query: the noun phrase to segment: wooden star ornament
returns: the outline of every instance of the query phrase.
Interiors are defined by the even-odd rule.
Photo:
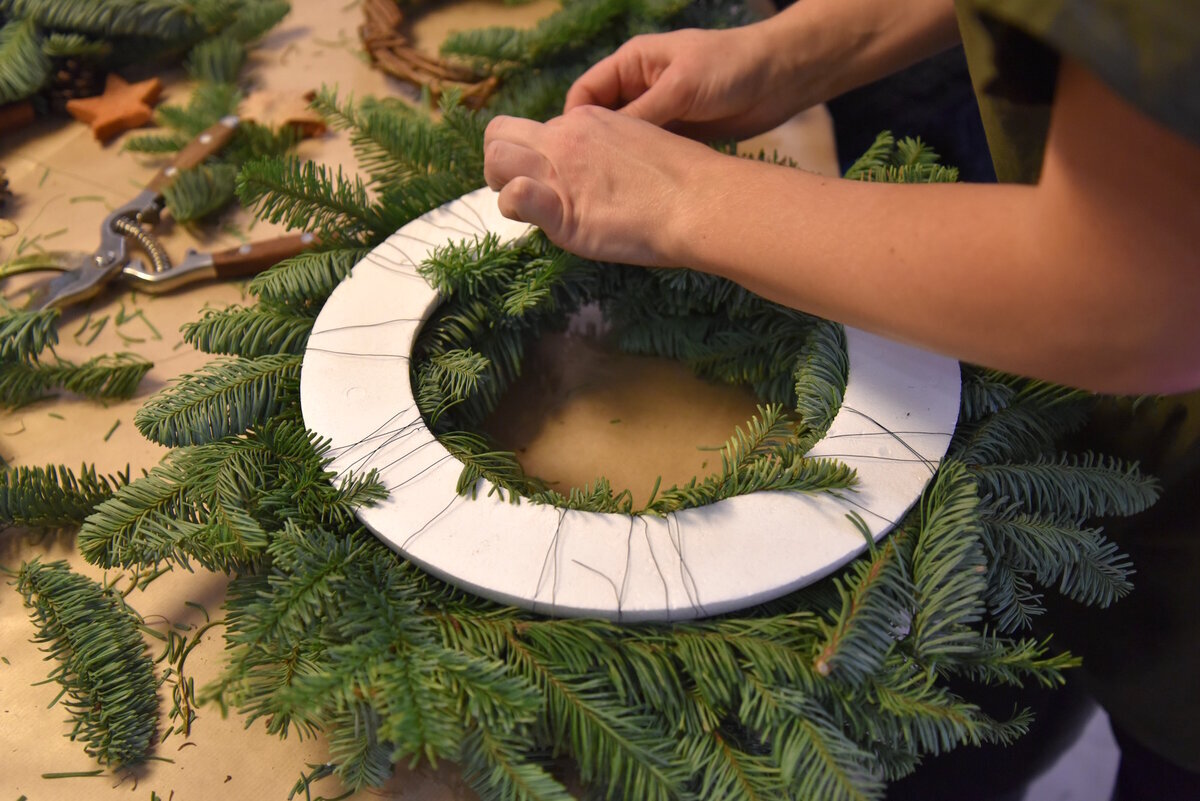
[[[243,101],[239,110],[242,117],[262,124],[293,128],[301,138],[310,138],[322,135],[327,130],[324,118],[309,106],[315,95],[315,91],[310,91],[302,95],[294,92],[286,92],[261,90],[250,93]]]
[[[114,73],[108,73],[103,94],[95,97],[68,100],[66,110],[75,118],[90,125],[96,139],[105,143],[120,133],[146,124],[152,119],[152,105],[157,101],[162,89],[162,82],[157,78],[130,84]]]

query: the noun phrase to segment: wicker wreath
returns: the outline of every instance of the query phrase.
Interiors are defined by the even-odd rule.
[[[435,101],[448,89],[455,89],[461,92],[462,102],[474,109],[483,106],[500,84],[495,76],[481,76],[464,67],[418,52],[413,45],[411,35],[411,18],[406,18],[394,0],[366,0],[363,4],[364,22],[359,29],[360,36],[373,64],[385,72],[406,82],[428,89]]]

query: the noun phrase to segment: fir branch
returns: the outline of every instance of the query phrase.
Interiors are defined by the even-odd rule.
[[[234,657],[226,672],[235,702],[247,704],[261,692],[265,695],[279,696],[278,688],[251,687],[240,681],[239,661],[258,658],[258,649],[264,647],[286,655],[301,647],[318,624],[339,618],[340,613],[335,591],[341,589],[354,561],[373,543],[361,535],[339,538],[320,528],[303,529],[289,520],[269,545],[270,567],[261,577],[248,576],[233,583],[227,604],[226,641],[235,648]],[[392,576],[387,583],[395,587],[399,576]],[[404,603],[405,609],[411,610],[411,603]]]
[[[279,692],[281,701],[292,706],[311,706],[314,702],[338,713],[366,700],[379,719],[378,739],[392,744],[391,760],[423,756],[431,761],[456,755],[463,732],[445,668],[446,660],[462,662],[461,655],[446,653],[436,645],[436,632],[429,620],[416,614],[409,580],[397,571],[390,569],[392,560],[340,549],[346,556],[338,573],[325,573],[328,584],[337,588],[344,601],[326,610],[322,619],[334,638],[325,655],[338,670],[296,676],[287,688]],[[299,544],[294,537],[279,540],[272,552],[279,558]],[[295,554],[307,560],[316,556],[303,549]]]
[[[1065,671],[1080,666],[1081,659],[1066,652],[1053,652],[1050,646],[1051,639],[1036,640],[1031,638],[1012,639],[985,634],[980,648],[974,656],[960,662],[956,667],[962,674],[976,681],[1022,687],[1030,677],[1046,688],[1061,687],[1065,682]]]
[[[503,295],[501,309],[502,313],[513,318],[521,318],[527,313],[536,310],[553,309],[555,302],[554,292],[563,284],[567,272],[577,260],[573,255],[561,250],[551,258],[540,257],[528,260],[521,271],[513,278]]]
[[[436,765],[438,758],[451,758],[456,754],[463,735],[452,695],[446,691],[436,660],[436,648],[428,646],[415,648],[401,637],[392,637],[388,643],[380,642],[369,660],[355,675],[346,695],[373,694],[381,717],[381,735],[393,744],[392,761],[406,760],[415,763],[420,757]],[[357,643],[336,649],[334,659],[344,659],[351,654],[366,656],[363,645]]]
[[[597,513],[629,515],[633,513],[632,494],[628,489],[616,492],[607,478],[599,477],[581,488],[571,487],[567,495],[551,489],[544,489],[529,496],[533,502],[550,504],[563,509]]]
[[[569,86],[582,75],[586,68],[586,64],[569,63],[564,65],[550,64],[531,70],[505,71],[501,88],[488,104],[488,111],[494,114],[542,120],[553,118],[562,111]]]
[[[526,733],[540,711],[540,695],[535,687],[511,671],[505,663],[494,657],[463,653],[453,649],[443,648],[438,650],[438,668],[450,693],[460,699],[459,715],[468,726],[480,725],[494,732]]]
[[[1115,544],[1104,540],[1099,529],[1087,528],[1068,522],[1021,514],[984,519],[984,530],[996,553],[996,558],[1007,562],[1009,566],[1032,576],[1044,587],[1058,582],[1063,594],[1090,605],[1107,606],[1127,594],[1133,588],[1128,578],[1133,568],[1128,556],[1118,551]]]
[[[94,60],[109,56],[112,50],[112,45],[108,42],[93,39],[77,33],[50,32],[45,37],[43,44],[43,53],[52,58],[85,58]]]
[[[185,374],[172,386],[151,398],[135,415],[134,422],[143,435],[152,441],[169,446],[200,444],[243,432],[277,414],[297,391],[301,358],[287,354],[246,359],[229,359],[212,362],[196,373]]]
[[[321,305],[333,290],[367,254],[368,250],[357,248],[306,252],[289,258],[253,278],[248,285],[248,291],[265,301],[272,301],[295,308]]]
[[[450,115],[447,121],[437,122],[406,104],[368,99],[357,105],[351,99],[341,101],[334,90],[323,87],[313,100],[313,107],[340,129],[349,130],[360,168],[368,174],[375,186],[399,186],[416,177],[439,172],[452,172],[478,179],[482,165],[482,138],[465,140],[457,134],[452,126],[459,115],[455,115],[453,106],[443,106],[443,113]]]
[[[1031,571],[1018,569],[997,554],[991,547],[988,527],[985,523],[983,541],[990,551],[985,598],[989,612],[997,629],[1003,634],[1029,628],[1034,618],[1045,612],[1042,602],[1042,594],[1035,592],[1030,579]]]
[[[301,133],[295,126],[285,125],[273,128],[248,120],[243,120],[238,126],[232,140],[218,156],[220,163],[232,164],[239,167],[250,160],[268,157],[280,157],[290,150],[301,138]]]
[[[380,728],[382,722],[376,709],[368,703],[357,702],[335,711],[330,716],[328,728],[329,758],[335,767],[334,772],[345,786],[352,788],[375,787],[381,786],[391,777],[393,770],[393,744],[381,739]]]
[[[779,766],[766,755],[749,753],[738,745],[728,734],[717,730],[687,735],[679,741],[678,752],[696,778],[692,781],[702,797],[751,801],[763,801],[785,797],[786,789]]]
[[[205,353],[236,355],[250,358],[278,354],[302,355],[316,317],[310,313],[298,313],[292,309],[275,303],[264,301],[256,306],[247,308],[234,305],[222,310],[207,310],[200,320],[186,324],[182,329],[184,340]]]
[[[705,674],[722,675],[729,679],[751,676],[763,681],[777,681],[786,686],[802,688],[808,694],[820,693],[822,683],[808,655],[813,652],[821,634],[819,622],[812,614],[791,609],[773,616],[721,619],[682,626],[671,638],[679,649],[700,641],[705,645],[690,658],[685,650],[676,650],[675,654],[685,663],[692,665],[689,674],[699,683]],[[769,724],[769,720],[751,720],[744,714],[739,716],[752,728],[758,729]],[[739,685],[734,685],[733,698]]]
[[[958,180],[958,169],[941,165],[911,164],[904,164],[897,166],[889,166],[880,171],[870,173],[859,180],[893,183],[952,183]]]
[[[237,6],[234,18],[222,33],[244,44],[256,41],[282,20],[290,12],[290,4],[284,0],[259,0],[255,2],[242,3]]]
[[[570,753],[577,763],[584,781],[594,781],[603,776],[612,780],[604,789],[605,798],[669,799],[678,792],[683,780],[683,766],[677,762],[667,746],[668,734],[653,717],[625,708],[622,699],[592,673],[553,664],[537,649],[510,633],[507,639],[511,662],[520,674],[540,689],[544,698],[544,723],[547,739]],[[553,643],[561,651],[567,642]],[[543,639],[539,645],[552,645]]]
[[[20,466],[7,469],[0,475],[0,526],[12,525],[35,528],[61,528],[80,525],[98,504],[110,498],[120,488],[129,483],[129,471],[107,476],[98,473],[93,465],[82,465],[78,474],[63,466],[51,465],[43,468]]]
[[[758,406],[759,416],[751,417],[746,426],[745,433],[739,426],[721,450],[722,473],[736,481],[738,474],[746,469],[755,461],[764,457],[776,455],[786,446],[792,434],[786,414],[782,408],[776,405]]]
[[[87,0],[9,0],[6,11],[15,17],[24,17],[34,20],[44,28],[76,31],[106,40],[121,36],[137,36],[163,39],[173,42],[183,41],[200,36],[203,32],[190,4],[177,0],[106,0],[102,2]]]
[[[163,155],[176,153],[184,147],[190,140],[188,136],[182,133],[159,134],[155,133],[148,133],[130,136],[123,141],[123,149],[128,151],[153,155]]]
[[[780,405],[759,406],[760,417],[751,417],[744,432],[740,426],[722,449],[722,471],[699,482],[694,479],[685,485],[672,487],[661,492],[646,508],[646,512],[665,516],[680,509],[696,507],[738,495],[762,491],[814,492],[850,488],[856,480],[855,471],[834,459],[806,459],[801,454],[801,442],[792,432],[790,423]]]
[[[834,584],[841,599],[841,608],[830,623],[823,626],[826,632],[814,662],[817,672],[823,675],[833,675],[840,681],[853,685],[860,684],[879,670],[896,642],[907,628],[911,613],[910,605],[914,589],[902,547],[908,536],[905,531],[894,532],[881,547],[874,551],[870,560],[858,560],[852,565],[845,578],[834,578]]]
[[[791,713],[788,720],[769,732],[773,758],[781,766],[783,779],[790,787],[795,797],[852,801],[882,798],[883,788],[880,772],[873,757],[845,735],[825,709],[799,693],[781,692]]]
[[[882,170],[890,164],[892,155],[895,145],[895,138],[890,131],[885,130],[877,134],[876,138],[863,154],[846,170],[843,177],[852,180],[865,180],[871,173]]]
[[[205,82],[198,85],[189,98],[186,106],[164,105],[157,108],[155,114],[157,122],[192,137],[202,132],[218,122],[221,118],[235,113],[242,96],[242,91],[232,82],[210,83]]]
[[[159,106],[155,112],[155,119],[159,124],[172,129],[183,135],[189,140],[213,125],[223,117],[236,113],[237,106],[241,98],[241,93],[233,83],[203,83],[196,87],[186,106],[168,105]]]
[[[189,480],[195,480],[178,468],[176,457],[153,469],[149,474],[122,487],[110,498],[101,503],[85,521],[77,538],[79,550],[87,561],[105,567],[154,566],[164,561],[186,564],[187,554],[181,544],[183,531],[193,532],[198,529],[198,511],[189,497]]]
[[[15,362],[33,363],[45,349],[54,347],[58,341],[57,322],[61,313],[56,309],[28,310],[16,309],[0,300],[0,363]]]
[[[300,738],[317,736],[328,724],[330,714],[323,704],[293,704],[285,700],[284,694],[295,678],[328,670],[328,665],[322,662],[323,647],[311,642],[286,650],[264,644],[244,649],[228,644],[229,666],[219,681],[205,689],[201,702],[216,700],[224,710],[232,701],[249,724],[263,720],[266,733],[285,737],[295,731]],[[226,603],[232,610],[235,597],[252,586],[261,591],[266,589],[265,583],[252,585],[243,579],[236,579],[229,586]],[[358,738],[366,739],[372,735],[361,731]]]
[[[0,105],[17,101],[33,94],[41,88],[49,75],[51,66],[49,58],[42,48],[42,37],[34,18],[17,15],[5,20],[5,15],[0,15],[0,22],[6,22],[0,29],[0,63],[5,66],[0,72]]]
[[[746,316],[731,322],[723,310],[709,315],[715,330],[703,340],[685,346],[677,356],[699,375],[726,383],[736,384],[749,383],[769,402],[791,406],[795,403],[793,370],[796,362],[796,354],[805,351],[813,321],[805,315],[788,314],[777,307],[767,307],[754,312],[745,311]],[[662,312],[655,312],[650,318],[661,317]]]
[[[415,175],[401,182],[381,185],[376,209],[378,218],[375,241],[379,241],[408,222],[418,218],[431,209],[436,208],[482,186],[482,172],[437,172]]]
[[[46,652],[61,663],[49,675],[63,686],[74,725],[68,737],[84,741],[86,752],[103,764],[121,767],[136,764],[148,757],[154,739],[157,716],[157,680],[138,627],[141,621],[115,597],[90,579],[71,572],[65,561],[43,564],[36,560],[22,565],[15,582],[39,630],[35,642],[47,644]]]
[[[814,443],[823,437],[840,409],[846,386],[849,368],[846,350],[844,329],[837,323],[823,322],[814,326],[803,349],[797,359],[796,369],[793,374],[797,413],[802,424],[808,429],[806,440]]]
[[[280,472],[281,488],[278,495],[263,500],[263,507],[280,519],[294,519],[340,530],[354,523],[359,510],[387,497],[387,490],[381,485],[374,469],[366,473],[335,476],[328,468],[328,459],[324,450],[329,443],[321,440],[318,458],[306,459],[298,464],[286,465]]]
[[[91,399],[127,399],[135,394],[142,378],[153,367],[152,363],[132,352],[97,356],[79,365],[57,357],[51,362],[6,364],[0,376],[0,406],[16,407],[38,400],[54,389],[60,388]]]
[[[498,235],[489,232],[480,238],[452,242],[434,249],[418,268],[418,272],[444,298],[451,298],[459,293],[479,295],[493,289],[497,290],[515,274],[528,252],[523,243],[501,244]]]
[[[353,244],[380,239],[396,229],[383,226],[361,180],[345,178],[340,169],[334,174],[324,167],[289,156],[281,161],[253,160],[243,167],[237,179],[237,193],[243,205],[254,209],[261,218],[286,225],[290,229],[300,229],[316,233],[323,242]]]
[[[906,138],[896,141],[888,130],[879,134],[868,150],[846,170],[844,177],[853,180],[898,183],[928,183],[957,181],[959,171],[955,168],[938,165],[938,154],[918,138]]]
[[[940,754],[965,744],[977,746],[986,743],[1008,744],[1027,729],[1028,719],[1022,715],[1003,723],[988,716],[976,705],[965,701],[936,682],[934,674],[913,670],[911,666],[901,662],[872,681],[869,691],[888,727],[889,735],[908,749],[931,754]]]
[[[969,422],[976,422],[1007,407],[1016,396],[1019,379],[1015,379],[1000,372],[963,365],[962,374],[961,405],[961,418]]]
[[[195,81],[232,84],[236,82],[247,55],[244,43],[230,35],[219,35],[201,42],[192,48],[183,65],[189,77]]]
[[[1143,474],[1138,464],[1088,452],[1077,455],[1065,454],[1024,464],[997,464],[973,466],[970,473],[979,483],[981,493],[1013,503],[1025,512],[1075,520],[1107,516],[1129,516],[1145,510],[1158,499],[1161,489],[1157,479]]]
[[[1059,585],[1060,592],[1081,603],[1105,607],[1128,594],[1134,588],[1128,578],[1133,572],[1133,563],[1128,555],[1120,551],[1115,542],[1100,542],[1091,547],[1080,548],[1078,559],[1065,567]]]
[[[479,386],[490,366],[490,362],[484,355],[470,349],[463,348],[449,350],[432,356],[428,362],[428,370],[421,375],[422,384],[427,381],[436,386],[440,395],[453,401],[461,401],[478,391]]]
[[[444,41],[440,49],[443,54],[457,57],[473,63],[477,68],[485,65],[502,72],[504,63],[515,63],[530,66],[539,66],[566,51],[590,46],[599,37],[609,32],[628,8],[623,0],[577,0],[541,21],[531,30],[495,27],[454,33]]]
[[[1019,381],[1015,394],[1006,406],[976,423],[959,424],[949,452],[955,457],[969,464],[993,464],[1007,461],[1033,459],[1052,454],[1055,450],[1055,443],[1082,426],[1092,406],[1092,397],[1082,391],[1035,381]]]
[[[298,524],[342,526],[353,519],[355,510],[384,497],[374,473],[346,476],[339,486],[333,486],[328,444],[295,423],[277,421],[243,436],[232,436],[216,442],[172,451],[163,462],[100,506],[80,531],[79,546],[86,559],[105,566],[156,565],[164,561],[186,567],[192,559],[211,571],[250,570],[262,560],[270,541],[269,531],[281,528],[286,520]]]
[[[544,489],[544,485],[526,475],[514,453],[495,449],[482,437],[471,432],[454,431],[439,434],[438,439],[463,466],[456,488],[459,494],[475,497],[480,479],[486,479],[500,489],[508,491],[514,501],[523,496],[532,496]]]
[[[163,191],[165,201],[175,220],[181,223],[192,222],[203,218],[224,207],[234,198],[237,168],[227,163],[200,166],[179,172],[172,181]]]
[[[461,755],[464,779],[480,797],[502,801],[571,801],[573,798],[562,785],[539,764],[528,759],[522,753],[524,743],[518,739],[485,726],[476,726],[467,731],[461,747]]]
[[[972,626],[982,619],[985,609],[984,601],[986,561],[979,541],[978,498],[973,480],[961,463],[946,459],[920,501],[920,527],[913,557],[913,578],[916,606],[907,642],[919,658],[929,664],[954,660],[978,647],[979,631]]]

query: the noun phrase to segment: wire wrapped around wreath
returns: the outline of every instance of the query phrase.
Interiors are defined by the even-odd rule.
[[[980,685],[1058,684],[1076,660],[1030,629],[1047,591],[1103,606],[1128,593],[1130,562],[1102,535],[1098,521],[1143,510],[1158,497],[1158,485],[1134,465],[1097,454],[1061,454],[1055,439],[1085,422],[1092,400],[1083,393],[964,365],[960,422],[938,475],[895,532],[835,576],[747,612],[683,624],[618,626],[607,621],[548,618],[459,591],[397,556],[360,523],[355,512],[386,494],[375,472],[336,487],[330,482],[331,444],[304,428],[298,379],[300,359],[318,312],[355,264],[404,224],[480,185],[485,116],[454,105],[448,92],[437,120],[392,100],[341,101],[324,91],[317,102],[352,139],[362,176],[289,157],[253,161],[238,176],[241,198],[264,218],[318,233],[322,249],[287,260],[250,282],[253,305],[213,311],[186,329],[185,340],[220,358],[149,401],[135,420],[143,434],[174,449],[162,464],[102,501],[79,532],[82,554],[105,569],[199,565],[233,574],[224,609],[227,663],[205,696],[235,707],[271,734],[327,734],[329,761],[301,779],[296,792],[331,773],[351,789],[383,784],[396,762],[454,760],[483,799],[571,799],[571,791],[545,766],[552,756],[570,758],[590,795],[610,799],[882,799],[888,782],[912,772],[924,757],[967,745],[1010,741],[1029,726],[1028,712],[997,719],[979,706]],[[627,350],[685,357],[715,340],[708,323],[739,323],[750,341],[779,341],[778,317],[727,284],[696,274],[596,265],[557,274],[555,253],[461,248],[436,271],[467,282],[440,311],[416,366],[440,424],[466,435],[500,381],[481,381],[484,355],[502,380],[524,332],[509,327],[555,309],[548,303],[583,278],[614,282],[608,318],[626,314]],[[656,12],[676,26],[715,9],[715,2],[580,0],[566,5],[558,21],[528,32],[490,31],[461,34],[451,51],[497,64],[524,53],[526,72],[509,71],[491,109],[547,115],[561,106],[562,83]],[[837,372],[833,330],[821,327],[827,347],[806,349],[806,374],[796,375],[795,347],[786,360],[750,358],[736,346],[705,362],[705,374],[743,376],[765,394],[795,392],[802,416],[822,418],[839,403],[814,380]],[[882,137],[846,176],[866,180],[930,181],[954,178],[919,141]],[[54,500],[43,473],[11,475],[13,514],[28,517]],[[458,437],[481,474],[521,482],[516,464]],[[617,503],[608,490],[565,498],[573,508]]]

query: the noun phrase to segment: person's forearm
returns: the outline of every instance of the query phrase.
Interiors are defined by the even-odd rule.
[[[759,24],[765,46],[779,61],[778,85],[781,91],[802,87],[802,106],[818,103],[892,73],[951,46],[959,40],[952,0],[799,0],[779,14]]]
[[[1111,259],[1080,241],[1074,254],[1062,234],[1051,230],[1036,188],[1024,186],[862,184],[733,160],[723,182],[697,198],[695,208],[712,210],[687,216],[678,261],[733,280],[774,301],[976,363],[1100,391],[1126,392],[1179,390],[1185,387],[1160,382],[1165,372],[1153,363],[1154,353],[1165,357],[1162,300],[1170,297],[1170,284],[1147,289],[1157,279],[1152,270],[1139,272],[1111,269]]]
[[[685,197],[686,211],[674,215],[662,257],[732,279],[772,300],[987,366],[1100,391],[1124,393],[1172,392],[1200,387],[1200,243],[1199,148],[1147,120],[1079,68],[1065,63],[1040,185],[895,185],[839,180],[724,156],[702,164]],[[1096,119],[1105,119],[1104,134],[1096,136]]]

